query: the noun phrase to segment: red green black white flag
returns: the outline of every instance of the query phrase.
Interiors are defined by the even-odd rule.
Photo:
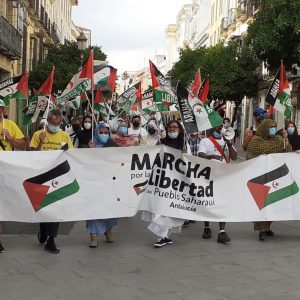
[[[46,172],[31,178],[27,179],[23,182],[23,185],[30,201],[33,207],[36,212],[42,209],[47,206],[72,195],[79,191],[80,187],[76,179],[71,171],[70,166],[67,160],[52,169]]]
[[[293,178],[286,164],[283,164],[282,166],[252,179],[247,182],[247,186],[259,209],[261,210],[266,207],[281,200],[283,200],[296,194],[300,191],[296,181]]]

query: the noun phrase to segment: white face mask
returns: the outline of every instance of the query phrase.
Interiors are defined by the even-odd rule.
[[[92,124],[87,122],[85,123],[84,124],[84,128],[87,130],[91,129]]]
[[[177,132],[168,132],[168,136],[172,139],[176,139],[178,137],[179,133]]]

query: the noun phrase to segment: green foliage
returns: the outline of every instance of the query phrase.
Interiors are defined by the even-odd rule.
[[[59,90],[63,91],[67,84],[74,74],[75,74],[79,71],[82,61],[81,56],[81,52],[78,48],[76,43],[72,42],[73,43],[69,42],[63,45],[61,44],[57,44],[49,47],[47,58],[43,64],[39,64],[30,74],[29,79],[29,86],[32,88],[38,89],[47,78],[51,71],[53,66],[55,66],[55,71],[53,89],[54,94]],[[101,47],[93,46],[94,52],[94,60],[105,60],[107,56],[102,52]],[[83,51],[83,61],[85,61],[90,53],[90,48]]]
[[[210,98],[213,99],[237,101],[240,102],[245,95],[250,97],[255,95],[257,91],[258,77],[256,73],[256,68],[259,64],[251,48],[244,46],[240,47],[237,43],[230,42],[228,46],[225,46],[221,43],[213,47],[205,48],[204,47],[193,50],[187,49],[182,50],[180,54],[180,60],[177,62],[169,73],[174,84],[179,80],[186,85],[190,83],[197,69],[200,68],[203,80],[205,76],[210,75]]]
[[[249,26],[248,31],[247,42],[252,45],[255,52],[258,58],[266,62],[269,68],[274,71],[279,67],[281,58],[283,59],[286,67],[286,69],[291,69],[292,64],[296,63],[300,64],[300,0],[291,0],[287,1],[283,0],[265,0],[263,1],[259,1],[259,11],[255,16],[255,21]]]

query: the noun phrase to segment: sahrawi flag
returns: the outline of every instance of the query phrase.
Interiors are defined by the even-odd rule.
[[[296,182],[293,178],[286,164],[283,165],[269,172],[252,179],[247,182],[247,186],[259,209],[261,210],[267,206],[292,196],[299,192],[299,188]]]
[[[42,85],[34,96],[29,100],[29,104],[23,111],[24,114],[23,119],[23,125],[28,125],[34,123],[39,119],[37,118],[47,118],[47,111],[51,110],[54,106],[50,99],[51,99],[51,95],[54,77],[54,73],[55,69],[54,66],[50,74],[46,80]],[[47,110],[48,106],[49,104],[49,110],[48,108]]]
[[[197,98],[192,96],[188,91],[182,84],[178,83],[177,89],[178,105],[181,116],[182,122],[187,134],[190,134],[199,132],[222,125],[223,123],[221,116],[208,105],[204,104]]]
[[[117,69],[116,69],[111,66],[95,66],[94,69],[94,75],[95,89],[99,89],[102,91],[109,91],[114,92],[115,88],[116,79],[117,73]]]
[[[285,119],[290,119],[292,110],[291,98],[291,94],[288,81],[286,75],[285,69],[283,63],[281,63],[280,68],[277,73],[269,89],[266,97],[266,101],[276,109],[274,110],[276,110],[284,115]]]
[[[137,184],[133,186],[134,189],[137,195],[139,195],[144,192],[145,192],[147,186],[148,180],[147,181],[140,183]]]
[[[42,209],[47,206],[72,195],[79,191],[80,187],[76,179],[71,171],[70,166],[67,160],[52,169],[46,172],[31,178],[27,179],[22,183],[33,207],[36,212]]]
[[[169,107],[172,105],[177,103],[177,99],[175,94],[172,89],[170,80],[167,80],[164,76],[150,60],[149,59],[150,71],[152,79],[153,97],[154,100],[156,104],[158,112],[159,111],[169,111]]]
[[[142,112],[146,114],[150,114],[154,112],[156,112],[156,106],[153,100],[153,90],[147,90],[149,91],[145,91],[142,95]]]
[[[9,105],[11,99],[15,98],[18,99],[27,99],[28,97],[28,77],[29,77],[27,73],[25,73],[25,74],[7,79],[0,82],[0,99],[4,101],[5,105]]]
[[[132,110],[137,111],[138,109],[138,105],[141,109],[142,107],[142,97],[141,86],[141,82],[138,82],[131,87],[125,91],[119,96],[117,100],[118,106],[128,113]]]
[[[198,94],[201,86],[202,81],[201,78],[201,73],[199,68],[194,77],[192,81],[187,88],[191,95],[197,97]]]
[[[101,114],[107,115],[110,117],[114,117],[115,115],[115,114],[110,107],[104,100],[101,92],[100,89],[96,91],[96,93],[94,101],[94,110],[98,111]]]

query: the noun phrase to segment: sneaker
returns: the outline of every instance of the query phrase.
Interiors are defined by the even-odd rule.
[[[209,227],[205,227],[204,230],[202,237],[204,239],[210,239],[211,237],[211,229]]]
[[[158,248],[162,247],[166,245],[166,243],[165,239],[161,238],[159,238],[154,245],[154,248]]]
[[[48,243],[48,241],[44,247],[44,250],[50,253],[56,254],[60,253],[60,250],[56,247],[55,243]]]
[[[264,232],[260,231],[259,234],[259,240],[262,241],[266,238],[264,237],[267,236],[267,232]]]
[[[0,241],[0,253],[3,253],[4,252],[4,248],[2,244],[1,243]]]
[[[171,240],[172,239],[166,238],[164,239],[167,245],[169,245],[173,244],[173,241]]]
[[[190,222],[189,220],[185,220],[183,224],[183,227],[188,227],[188,226]]]
[[[47,236],[43,236],[41,235],[41,231],[39,231],[38,236],[38,241],[42,244],[44,244],[47,240]]]
[[[222,243],[230,242],[231,240],[228,234],[224,231],[220,232],[219,231],[217,242]]]
[[[96,240],[90,240],[89,245],[90,248],[97,248],[98,246],[98,241]]]
[[[111,243],[115,242],[114,241],[112,236],[112,232],[113,231],[109,230],[105,232],[106,242]]]
[[[271,230],[269,230],[265,232],[267,236],[273,236],[274,234],[275,233]]]

